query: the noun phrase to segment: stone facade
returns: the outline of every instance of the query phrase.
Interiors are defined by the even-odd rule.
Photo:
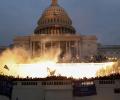
[[[98,53],[103,55],[109,58],[114,60],[115,59],[120,59],[120,45],[99,45],[98,48]]]
[[[82,82],[75,82],[77,83],[76,85],[77,87],[81,87],[81,89],[76,89],[77,95],[76,94],[75,96],[73,91],[75,91],[74,84],[76,84],[69,80],[59,80],[41,81],[16,81],[13,83],[17,84],[13,86],[12,99],[10,100],[107,100],[105,99],[114,100],[119,100],[120,96],[120,92],[118,90],[118,93],[115,93],[115,89],[116,89],[120,90],[120,84],[119,86],[120,81],[119,79],[115,80],[110,80],[101,79],[103,80],[98,80]],[[88,89],[88,86],[92,86],[93,85],[95,87],[96,91],[96,93],[95,94],[91,93],[89,93],[89,91],[93,92],[94,91],[92,87],[92,89]],[[8,100],[6,99],[5,99],[3,100]]]

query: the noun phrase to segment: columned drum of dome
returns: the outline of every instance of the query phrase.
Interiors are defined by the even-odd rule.
[[[47,8],[45,10],[40,18],[38,22],[38,25],[34,32],[36,34],[60,34],[58,35],[63,34],[75,34],[75,30],[73,26],[72,27],[72,22],[68,15],[64,9],[58,5],[57,0],[52,0],[52,1],[51,5]]]
[[[45,54],[50,50],[59,49],[60,49],[61,52],[59,56],[59,62],[74,62],[83,61],[84,59],[88,59],[92,56],[96,54],[97,48],[97,40],[96,36],[90,36],[78,34],[76,34],[76,30],[75,29],[72,25],[72,21],[65,10],[59,5],[57,0],[52,0],[50,6],[44,10],[40,18],[37,23],[37,27],[35,29],[33,34],[31,35],[25,36],[21,36],[15,37],[14,41],[14,45],[18,47],[18,46],[26,48],[28,50],[30,50],[31,54],[31,56],[41,56]]]

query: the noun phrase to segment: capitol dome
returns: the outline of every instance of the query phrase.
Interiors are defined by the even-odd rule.
[[[73,26],[72,25],[72,21],[69,17],[65,10],[61,7],[59,6],[57,0],[52,0],[52,1],[51,5],[47,8],[46,8],[41,17],[38,21],[38,23],[37,27],[34,32],[36,34],[75,34],[76,31],[75,30]]]

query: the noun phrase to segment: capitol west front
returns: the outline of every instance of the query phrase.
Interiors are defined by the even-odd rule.
[[[59,48],[61,50],[60,59],[62,62],[69,54],[69,59],[70,61],[77,60],[81,60],[88,59],[92,56],[96,54],[97,50],[97,40],[96,36],[92,35],[92,36],[77,34],[75,29],[72,25],[72,21],[64,9],[58,4],[57,0],[52,0],[51,5],[47,8],[45,10],[42,14],[42,15],[38,21],[37,26],[35,29],[33,34],[26,36],[19,36],[15,37],[14,41],[14,45],[18,47],[23,47],[31,52],[31,56],[40,55],[44,54],[47,50]]]

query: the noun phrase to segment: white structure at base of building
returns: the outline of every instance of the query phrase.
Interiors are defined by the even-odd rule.
[[[45,78],[33,78],[35,79],[29,78],[24,78],[26,79],[20,78],[16,78],[4,77],[0,77],[0,100],[108,100],[120,100],[120,75],[116,74],[117,75],[110,75],[112,76],[98,78],[92,79],[86,79],[76,80],[71,78],[61,77],[57,77],[53,76]],[[13,81],[10,81],[11,80]]]
[[[119,100],[120,98],[120,80],[99,80],[83,82],[76,83],[77,85],[70,80],[49,80],[47,81],[17,81],[13,82],[17,85],[14,85],[13,90],[12,96],[12,100],[108,100]]]

